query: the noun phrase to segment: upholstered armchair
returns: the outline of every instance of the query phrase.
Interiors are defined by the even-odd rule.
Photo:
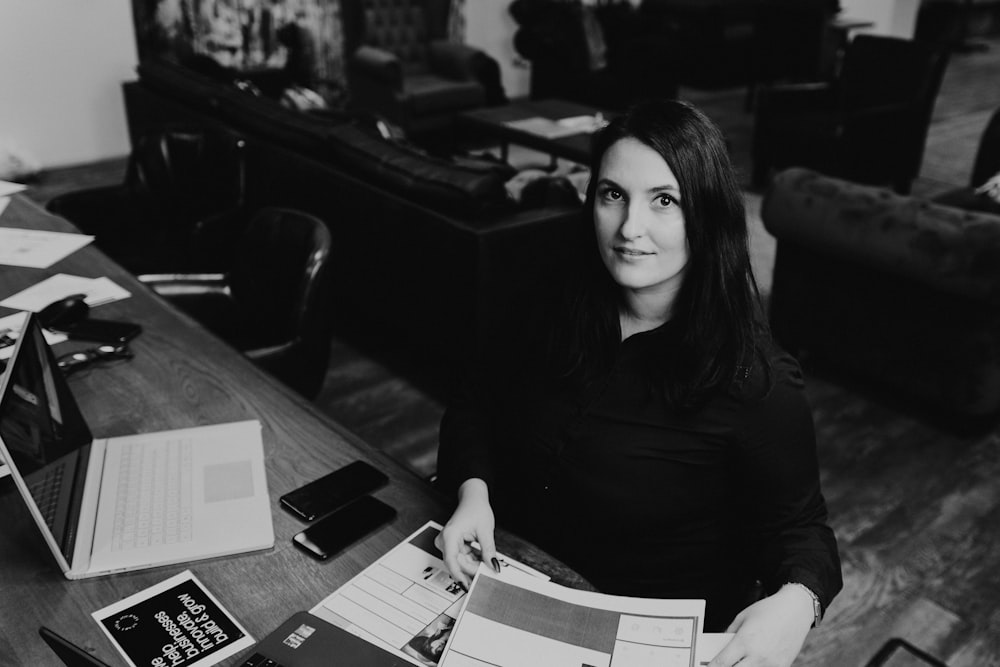
[[[456,113],[489,104],[499,104],[507,101],[501,84],[499,66],[491,57],[478,49],[448,40],[449,0],[342,0],[347,72],[352,109],[381,114],[408,131],[417,132],[445,127]]]
[[[903,194],[908,193],[921,165],[926,137],[936,98],[948,59],[948,51],[932,44],[883,36],[866,34],[855,37],[846,49],[839,77],[832,81],[759,88],[752,148],[754,185],[764,186],[772,170],[800,166],[859,183],[888,186]]]

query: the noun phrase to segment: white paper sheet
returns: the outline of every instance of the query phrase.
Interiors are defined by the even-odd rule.
[[[416,665],[435,666],[466,595],[450,575],[432,542],[442,528],[440,524],[428,522],[358,575],[332,593],[311,610],[313,614],[351,632]],[[548,580],[546,575],[498,553],[503,575],[508,578]]]
[[[4,211],[7,207],[10,202],[10,197],[0,197],[0,215],[1,217]]]
[[[0,264],[33,268],[47,268],[72,253],[92,242],[94,237],[80,234],[13,228],[0,228]]]
[[[27,316],[24,311],[0,318],[0,360],[8,359],[12,355],[16,341],[20,334]],[[44,339],[51,346],[67,340],[67,336],[60,333],[43,330]]]
[[[480,565],[463,610],[457,620],[440,662],[440,667],[467,667],[487,665],[506,667],[547,667],[553,665],[586,665],[593,667],[689,667],[695,664],[697,639],[702,634],[705,600],[666,600],[614,596],[571,589],[548,582],[499,576]]]
[[[74,294],[84,294],[86,303],[93,307],[129,297],[131,294],[108,278],[102,277],[93,279],[65,274],[57,274],[1,301],[0,305],[13,309],[37,312],[53,302]]]
[[[508,127],[546,138],[554,139],[581,133],[581,130],[575,127],[563,125],[557,122],[546,118],[538,117],[531,117],[526,119],[504,122]]]

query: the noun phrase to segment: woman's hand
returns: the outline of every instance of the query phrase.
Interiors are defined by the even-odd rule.
[[[467,588],[480,563],[480,559],[470,545],[471,541],[478,541],[481,548],[481,557],[482,561],[496,568],[496,552],[494,538],[495,519],[489,500],[488,487],[482,479],[472,478],[462,484],[458,491],[459,505],[436,539],[435,544],[444,556],[444,561],[452,577],[463,584]]]
[[[975,190],[976,193],[986,195],[995,202],[1000,203],[1000,172],[996,173],[982,185]]]
[[[708,667],[730,667],[738,663],[740,667],[789,667],[799,653],[814,619],[812,599],[807,592],[797,585],[787,584],[774,594],[751,605],[739,613],[726,631],[735,633],[734,637],[710,663]]]

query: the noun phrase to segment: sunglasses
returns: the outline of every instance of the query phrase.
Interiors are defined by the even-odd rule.
[[[63,371],[64,375],[69,375],[77,371],[99,363],[106,362],[132,359],[134,355],[127,344],[115,345],[106,344],[95,347],[77,351],[63,355],[57,358],[57,366]]]

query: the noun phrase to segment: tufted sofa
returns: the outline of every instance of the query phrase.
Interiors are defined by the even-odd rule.
[[[360,341],[421,362],[451,362],[473,351],[487,350],[518,307],[559,265],[558,259],[579,213],[579,203],[541,204],[533,208],[519,207],[509,199],[504,183],[513,173],[508,165],[432,155],[404,142],[386,140],[355,119],[337,114],[306,114],[191,73],[170,63],[148,62],[139,66],[139,79],[123,85],[130,134],[133,139],[166,122],[225,128],[246,137],[247,207],[284,206],[308,212],[327,222],[333,235],[331,304],[336,328]]]
[[[866,382],[913,406],[932,408],[934,414],[965,419],[994,416],[1000,409],[1000,215],[972,212],[829,177],[801,168],[780,172],[763,200],[762,217],[766,229],[778,240],[769,314],[775,335],[789,350]]]

